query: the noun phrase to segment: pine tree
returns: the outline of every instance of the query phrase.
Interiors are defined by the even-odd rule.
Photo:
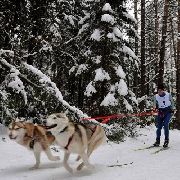
[[[119,112],[119,111],[132,110],[132,106],[128,103],[129,97],[128,93],[127,80],[131,81],[131,76],[127,77],[124,72],[129,70],[129,60],[132,61],[137,58],[131,49],[128,41],[123,37],[129,35],[129,26],[133,24],[135,20],[127,13],[125,6],[125,2],[121,1],[92,1],[90,2],[86,2],[86,6],[85,17],[79,22],[82,26],[79,32],[79,41],[83,46],[81,51],[80,58],[78,66],[74,67],[71,71],[74,75],[83,78],[81,82],[82,86],[81,86],[85,96],[84,101],[84,108],[86,112],[88,111],[92,115],[102,115]]]

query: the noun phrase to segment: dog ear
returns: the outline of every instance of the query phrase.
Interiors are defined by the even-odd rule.
[[[57,118],[61,118],[61,116],[58,112],[56,115]]]
[[[15,123],[15,119],[13,118],[12,117],[11,123]]]

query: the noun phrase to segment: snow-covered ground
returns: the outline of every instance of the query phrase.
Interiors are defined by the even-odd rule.
[[[82,171],[71,174],[64,169],[62,165],[63,153],[62,151],[58,152],[52,152],[55,154],[59,154],[61,158],[60,162],[51,162],[47,160],[46,156],[42,153],[42,161],[40,169],[34,170],[28,170],[33,165],[35,160],[33,156],[32,152],[28,151],[23,147],[8,139],[7,135],[0,135],[0,180],[70,180],[101,180],[101,178],[104,180],[119,180],[117,179],[126,180],[180,180],[180,131],[174,130],[170,132],[171,137],[170,144],[170,149],[160,152],[156,154],[151,154],[159,148],[146,149],[144,150],[137,150],[137,149],[151,145],[154,141],[155,137],[155,127],[147,127],[149,128],[139,129],[139,135],[136,139],[129,138],[124,142],[119,144],[109,143],[102,146],[94,152],[91,157],[90,161],[95,167],[92,171],[85,168]],[[71,166],[77,166],[77,162],[74,161],[76,156],[72,155],[70,158],[70,162]],[[121,167],[116,166],[112,167],[107,167],[113,165],[117,165],[119,164],[128,164]],[[2,138],[5,137],[5,140]]]

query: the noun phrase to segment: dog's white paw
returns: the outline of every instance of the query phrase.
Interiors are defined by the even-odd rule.
[[[79,171],[83,168],[84,164],[85,163],[82,163],[78,165],[77,170],[78,171]]]
[[[32,167],[28,169],[33,170],[40,168],[39,167],[39,165],[36,164]]]
[[[59,161],[60,159],[60,157],[58,156],[53,156],[52,159],[52,161]]]
[[[90,164],[88,164],[87,167],[88,169],[93,170],[95,168],[94,165]]]
[[[74,173],[73,169],[68,166],[64,166],[67,171],[72,174]]]

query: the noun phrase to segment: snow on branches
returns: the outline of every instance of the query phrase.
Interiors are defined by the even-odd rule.
[[[0,59],[0,62],[10,69],[10,73],[7,79],[6,78],[6,83],[7,87],[9,87],[13,89],[16,93],[21,93],[24,99],[25,104],[27,104],[27,92],[25,91],[25,87],[23,83],[19,77],[20,73],[18,69],[14,66],[10,64],[4,59],[2,59],[4,58]]]

